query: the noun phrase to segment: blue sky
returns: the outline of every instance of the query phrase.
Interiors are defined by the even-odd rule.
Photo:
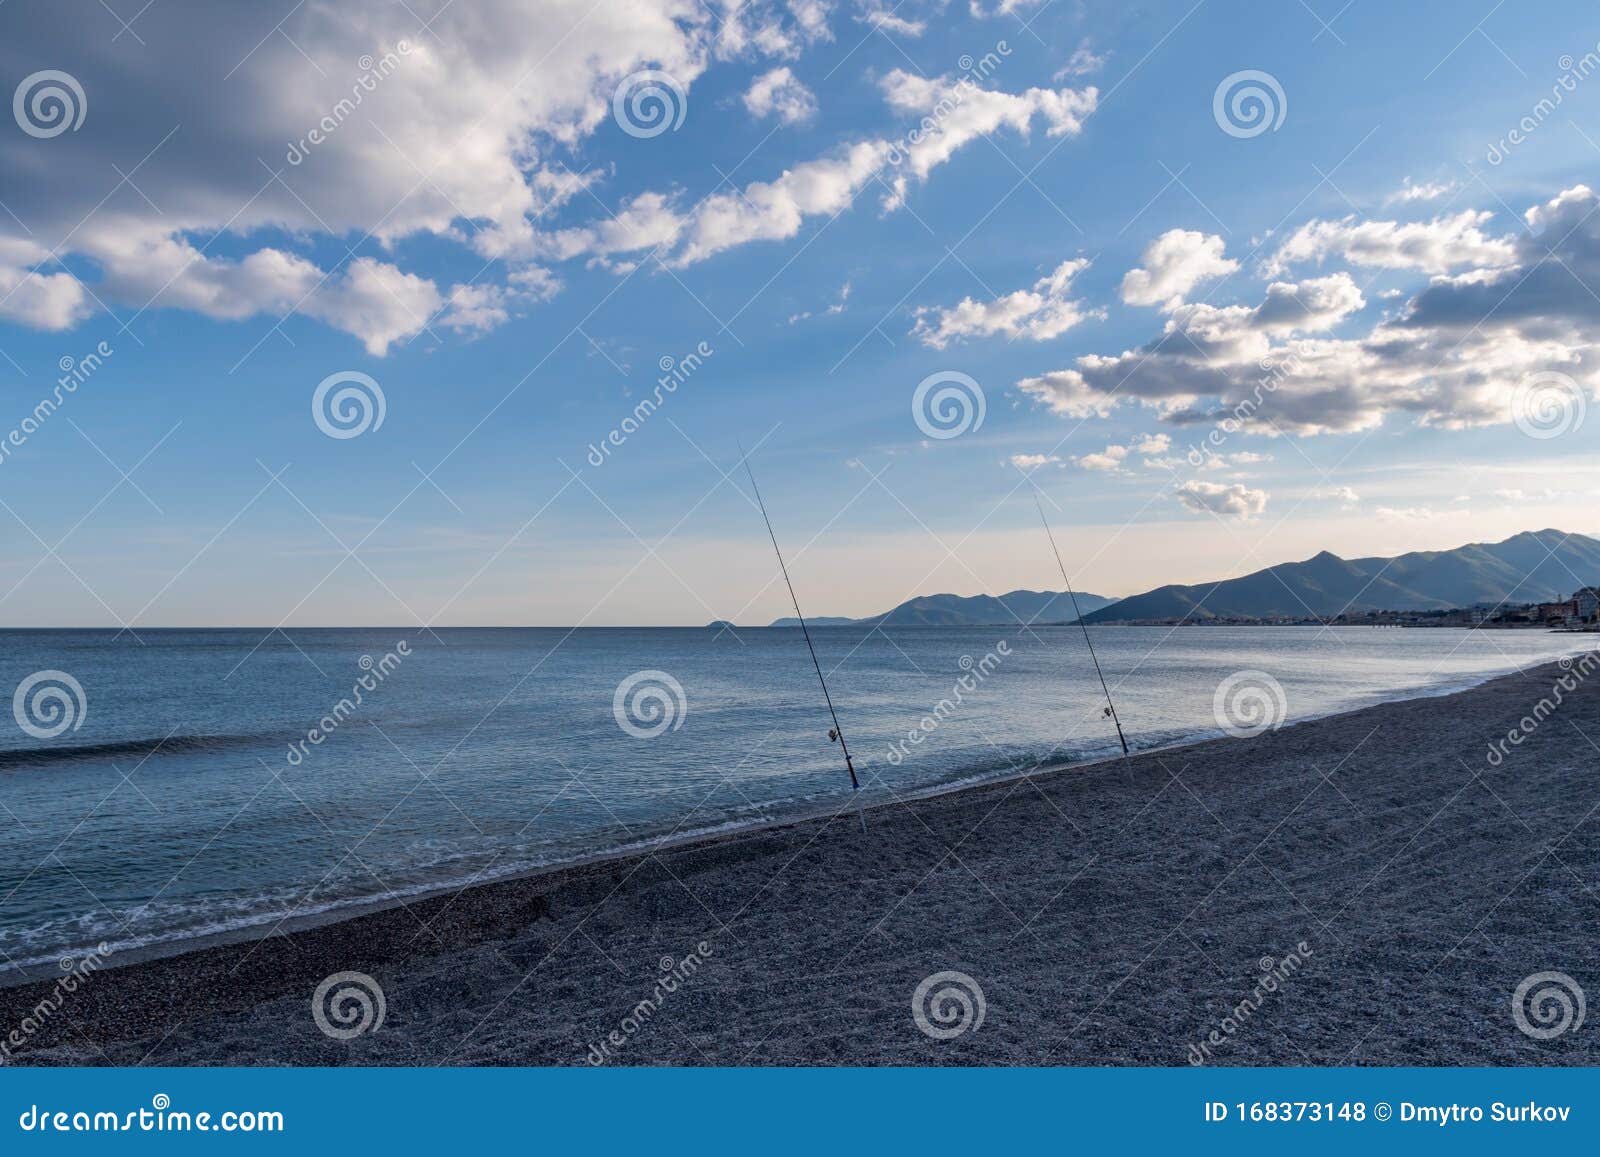
[[[1110,12],[1075,3],[690,2],[280,5],[72,5],[16,0],[0,8],[0,81],[22,101],[0,134],[0,444],[0,624],[28,625],[756,623],[786,612],[759,516],[724,474],[748,447],[809,610],[866,615],[917,593],[1056,586],[1028,486],[1043,490],[1077,584],[1108,595],[1220,577],[1329,549],[1351,557],[1450,546],[1536,528],[1600,531],[1588,404],[1595,398],[1600,222],[1589,188],[1600,163],[1600,24],[1592,5],[1550,4],[1535,19],[1490,3],[1150,3]],[[937,373],[965,374],[983,394],[983,423],[952,437],[929,437],[911,412],[918,383]],[[382,426],[331,438],[312,417],[317,384],[345,371],[368,375],[384,398]],[[1275,128],[1218,116],[1218,86],[1245,70],[1267,74]],[[646,136],[612,97],[649,70],[683,122]],[[700,351],[695,367],[597,467],[589,452],[656,390],[662,362]],[[44,420],[22,427],[61,375],[104,344],[111,351]],[[68,75],[82,123],[64,127],[23,96]],[[1235,428],[1206,441],[1265,378],[1277,383]],[[291,164],[287,154],[327,115],[334,126]],[[368,77],[359,107],[334,111]]]

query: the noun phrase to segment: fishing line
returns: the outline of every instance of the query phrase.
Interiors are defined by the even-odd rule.
[[[1075,616],[1082,630],[1097,675],[1107,702],[1107,713],[1113,721],[1125,759],[1129,756],[1129,748],[1120,724],[1110,692],[1097,658],[1087,626],[1084,622],[1073,590],[1040,500],[1038,490],[1034,488],[1035,501],[1072,604]]]

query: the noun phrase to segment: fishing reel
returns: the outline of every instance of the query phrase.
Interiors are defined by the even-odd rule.
[[[839,738],[839,733],[837,729],[830,729],[828,732],[828,737],[831,742],[838,742]]]

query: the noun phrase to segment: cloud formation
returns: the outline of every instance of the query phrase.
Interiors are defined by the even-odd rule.
[[[1101,451],[1072,458],[1073,464],[1083,469],[1110,472],[1120,472],[1131,454],[1156,455],[1165,454],[1171,447],[1171,437],[1165,434],[1139,435],[1126,444],[1109,444]],[[1147,457],[1144,461],[1145,467],[1153,469],[1164,468],[1165,462]]]
[[[1432,521],[1439,517],[1438,513],[1428,507],[1419,507],[1397,508],[1381,506],[1376,509],[1376,516],[1384,522],[1411,523]]]
[[[1168,420],[1205,420],[1192,409],[1202,397],[1214,395],[1226,398],[1247,391],[1273,353],[1275,339],[1329,330],[1365,305],[1363,297],[1347,273],[1296,283],[1273,282],[1258,306],[1217,306],[1201,303],[1176,306],[1169,315],[1162,336],[1146,346],[1113,356],[1089,355],[1078,358],[1075,367],[1021,380],[1018,387],[1059,413],[1080,418],[1106,414],[1123,399],[1136,399],[1161,411]]]
[[[0,11],[0,75],[22,76],[69,50],[92,109],[80,130],[54,139],[0,133],[0,319],[52,331],[71,328],[100,308],[186,310],[219,320],[306,315],[350,333],[377,355],[424,332],[482,333],[559,290],[558,264],[583,260],[626,273],[651,256],[680,268],[747,243],[793,237],[807,220],[843,211],[873,180],[883,180],[889,209],[968,143],[998,130],[1074,133],[1095,103],[1094,90],[1037,89],[1011,94],[895,72],[881,81],[891,116],[918,118],[914,134],[850,140],[774,175],[691,202],[680,188],[636,193],[604,212],[582,211],[611,168],[585,165],[582,152],[595,136],[618,132],[617,92],[625,79],[650,74],[671,118],[713,115],[694,85],[708,69],[734,59],[759,67],[745,100],[752,113],[794,123],[810,116],[815,100],[786,64],[809,46],[831,38],[827,0],[644,0],[597,6],[577,0],[489,0],[441,7],[428,25],[384,0],[301,5],[267,28],[251,6],[164,0],[141,14],[141,52],[85,39],[67,6],[42,5],[25,19]],[[441,242],[465,255],[463,280],[444,281],[416,263],[417,241]],[[216,67],[194,68],[196,42]]]
[[[1303,225],[1286,239],[1268,264],[1268,274],[1281,274],[1297,263],[1321,263],[1331,257],[1362,266],[1443,274],[1462,268],[1498,268],[1514,262],[1517,248],[1514,239],[1488,236],[1481,227],[1494,217],[1491,212],[1469,210],[1423,222],[1359,220],[1352,216],[1337,221],[1317,220]]]
[[[1009,460],[1011,464],[1019,469],[1030,471],[1045,465],[1059,463],[1061,459],[1056,455],[1016,453],[1011,455]]]
[[[716,193],[683,208],[673,196],[649,192],[631,199],[613,218],[540,236],[532,249],[535,256],[563,261],[583,254],[611,262],[619,255],[649,253],[675,269],[695,264],[735,247],[755,242],[784,240],[797,235],[808,219],[844,212],[870,183],[880,180],[888,189],[882,207],[889,212],[903,207],[909,190],[971,142],[1005,127],[1026,134],[1036,119],[1043,119],[1049,136],[1076,133],[1096,102],[1095,91],[1030,89],[1020,95],[982,89],[961,77],[922,78],[897,70],[882,79],[880,86],[891,109],[920,117],[916,127],[903,138],[861,140],[828,155],[794,165],[774,179]]]
[[[903,4],[890,4],[885,0],[858,0],[858,9],[855,19],[873,29],[887,33],[891,32],[910,37],[920,37],[926,30],[926,21],[898,14]]]
[[[1084,119],[1098,107],[1098,90],[1092,86],[1081,90],[1031,87],[1020,93],[981,88],[966,78],[927,78],[897,69],[885,76],[880,86],[891,108],[923,118],[917,127],[901,142],[886,142],[899,168],[891,183],[894,192],[885,201],[886,209],[900,208],[911,180],[921,180],[965,145],[1005,128],[1027,136],[1035,120],[1043,120],[1048,138],[1076,135],[1081,131]]]
[[[1312,497],[1326,500],[1337,501],[1343,509],[1354,509],[1359,506],[1361,500],[1360,496],[1353,488],[1346,486],[1341,486],[1317,492]]]
[[[1074,464],[1083,469],[1094,471],[1113,472],[1120,470],[1129,453],[1128,447],[1113,444],[1106,446],[1104,450],[1075,457],[1072,460]]]
[[[1332,336],[1352,324],[1366,303],[1349,273],[1269,284],[1256,306],[1181,305],[1171,310],[1162,333],[1149,343],[1114,355],[1086,355],[1067,368],[1021,380],[1018,388],[1058,413],[1078,417],[1104,415],[1130,400],[1155,409],[1169,423],[1215,425],[1267,435],[1332,433],[1374,429],[1390,415],[1404,415],[1423,425],[1452,429],[1514,422],[1518,390],[1537,375],[1561,374],[1586,401],[1600,388],[1600,299],[1585,287],[1600,284],[1600,199],[1586,186],[1576,186],[1527,211],[1528,234],[1489,239],[1479,228],[1488,218],[1476,212],[1447,219],[1428,244],[1412,245],[1415,234],[1381,229],[1350,249],[1327,248],[1355,265],[1384,260],[1403,268],[1457,267],[1467,254],[1490,263],[1435,277],[1398,315],[1351,337]],[[1441,236],[1462,242],[1463,251],[1433,245]],[[1333,235],[1325,230],[1302,234],[1325,240]]]
[[[1456,190],[1457,186],[1456,182],[1426,182],[1415,185],[1408,176],[1399,189],[1384,200],[1386,204],[1422,201],[1432,201],[1448,195]]]
[[[1224,238],[1183,229],[1173,229],[1162,234],[1146,246],[1141,258],[1142,264],[1128,271],[1121,284],[1121,300],[1130,305],[1160,305],[1170,309],[1181,303],[1191,290],[1203,281],[1230,274],[1238,269],[1238,262],[1224,257]]]
[[[444,285],[405,269],[397,247],[411,238],[434,235],[496,260],[525,254],[539,218],[583,188],[560,158],[605,123],[617,81],[647,66],[663,70],[686,89],[728,43],[716,41],[709,12],[693,0],[652,0],[593,8],[561,0],[495,0],[440,9],[430,28],[379,0],[297,6],[270,30],[251,6],[166,0],[142,13],[140,52],[83,36],[76,13],[54,4],[7,21],[0,45],[0,75],[19,76],[69,49],[91,108],[80,131],[53,140],[0,133],[0,195],[16,218],[0,216],[0,318],[59,329],[80,320],[101,300],[133,309],[179,308],[226,320],[299,311],[351,332],[375,354],[433,324],[478,328],[490,319],[479,284],[492,283],[506,311],[523,295],[505,268],[492,270],[470,287]],[[757,0],[745,26],[795,30],[796,18],[769,0]],[[85,284],[74,291],[66,274],[17,249],[19,236],[80,270]],[[328,264],[306,240],[335,236],[361,258]],[[208,67],[195,68],[195,44],[205,44]]]
[[[1245,520],[1263,513],[1269,497],[1266,491],[1247,487],[1242,484],[1225,485],[1190,479],[1180,485],[1173,491],[1179,502],[1188,509],[1200,513],[1208,513]]]
[[[773,115],[783,124],[796,124],[811,120],[817,114],[817,104],[814,93],[795,77],[790,67],[780,66],[758,76],[744,94],[742,99],[747,110],[759,120]]]
[[[1085,41],[1072,54],[1065,65],[1053,75],[1053,79],[1059,80],[1090,75],[1100,71],[1106,64],[1110,54],[1096,52],[1090,42]]]
[[[789,316],[788,324],[793,325],[816,316],[835,316],[841,314],[846,310],[852,287],[851,282],[847,281],[841,286],[837,299],[818,313],[810,310],[801,311]]]
[[[943,349],[953,340],[998,334],[1035,341],[1050,340],[1092,316],[1103,316],[1103,311],[1097,311],[1070,297],[1074,277],[1091,264],[1087,258],[1067,260],[1028,289],[1018,290],[987,302],[965,297],[955,306],[945,309],[929,307],[918,310],[913,335],[932,348]]]

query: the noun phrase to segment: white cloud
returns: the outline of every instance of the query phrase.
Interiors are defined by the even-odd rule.
[[[1592,491],[1586,494],[1582,491],[1572,490],[1561,490],[1550,487],[1542,487],[1531,490],[1522,488],[1499,488],[1491,492],[1494,497],[1512,503],[1547,501],[1559,499],[1580,499],[1594,496]]]
[[[309,314],[361,338],[370,354],[383,356],[391,343],[419,332],[445,301],[432,281],[364,256],[352,262],[340,280],[315,292],[302,308]]]
[[[1336,221],[1314,220],[1300,227],[1285,240],[1267,266],[1268,274],[1280,274],[1296,263],[1321,262],[1332,256],[1355,265],[1441,274],[1465,267],[1490,268],[1511,265],[1517,256],[1514,237],[1490,237],[1481,228],[1494,216],[1491,212],[1469,210],[1423,222],[1408,222],[1359,220],[1353,216]]]
[[[1276,381],[1275,371],[1266,367],[1275,354],[1274,339],[1326,331],[1341,323],[1366,303],[1347,273],[1296,283],[1273,282],[1259,305],[1219,307],[1201,303],[1175,306],[1165,325],[1163,335],[1147,346],[1113,356],[1085,355],[1073,367],[1022,380],[1018,387],[1059,413],[1079,417],[1108,414],[1121,398],[1132,398],[1158,409],[1171,420],[1201,420],[1191,409],[1201,397],[1244,395],[1264,381]],[[1291,428],[1306,430],[1314,424],[1292,414],[1282,419]],[[1283,412],[1281,383],[1272,390],[1276,418]],[[1295,366],[1307,357],[1308,342],[1295,344]]]
[[[980,0],[969,0],[969,12],[974,18],[983,19],[1012,14],[1040,4],[1045,0],[997,0],[992,8],[986,8]]]
[[[516,289],[532,300],[545,301],[550,300],[560,292],[562,285],[558,277],[548,270],[538,266],[528,265],[515,270],[510,273],[508,280]]]
[[[1450,429],[1510,423],[1517,391],[1534,375],[1556,373],[1570,378],[1585,401],[1600,397],[1600,300],[1578,290],[1582,284],[1600,284],[1600,199],[1586,186],[1576,186],[1527,211],[1526,221],[1537,233],[1497,239],[1478,255],[1495,263],[1434,280],[1407,303],[1403,312],[1347,339],[1326,336],[1363,306],[1361,295],[1347,275],[1270,285],[1259,307],[1184,305],[1173,311],[1161,335],[1137,350],[1079,357],[1072,367],[1023,380],[1018,387],[1061,414],[1106,415],[1126,399],[1151,407],[1174,424],[1230,424],[1261,434],[1343,432],[1376,428],[1391,414],[1407,416],[1421,425]],[[1465,237],[1484,216],[1470,212],[1443,231]],[[1405,259],[1447,265],[1456,260],[1415,250]]]
[[[834,302],[821,311],[820,315],[816,314],[809,310],[796,313],[788,317],[788,324],[793,325],[816,316],[833,316],[841,314],[845,311],[852,287],[850,282],[846,281],[842,286],[838,298]]]
[[[1545,204],[1532,206],[1523,214],[1528,227],[1546,232],[1565,225],[1575,228],[1589,223],[1597,197],[1587,185],[1580,184],[1562,191]]]
[[[452,288],[446,298],[439,321],[446,327],[460,332],[479,333],[490,331],[507,321],[511,313],[514,297],[501,287],[493,284],[463,284]]]
[[[923,118],[915,131],[900,142],[886,142],[899,166],[884,207],[894,210],[903,204],[910,178],[921,180],[965,145],[1004,127],[1026,135],[1037,117],[1044,120],[1048,137],[1077,135],[1085,119],[1098,105],[1098,90],[1092,86],[1082,90],[1033,88],[1015,94],[980,88],[963,78],[926,78],[897,68],[882,79],[881,87],[891,107]]]
[[[882,80],[883,91],[893,109],[923,116],[916,133],[902,141],[879,139],[859,141],[834,154],[794,165],[773,180],[753,182],[742,189],[715,193],[683,211],[667,195],[648,193],[630,200],[614,220],[554,232],[536,239],[533,254],[561,261],[585,253],[607,258],[648,249],[671,267],[686,267],[743,244],[794,237],[808,218],[844,212],[867,184],[892,167],[895,175],[883,206],[890,211],[902,206],[911,181],[921,181],[964,146],[1003,127],[1026,133],[1036,118],[1044,119],[1049,136],[1076,133],[1097,99],[1094,91],[1030,89],[1020,95],[982,90],[959,78],[924,79],[897,70]]]
[[[137,224],[123,219],[115,226],[93,216],[73,241],[98,261],[102,292],[110,298],[154,307],[195,310],[215,319],[238,320],[264,312],[286,313],[319,292],[325,301],[337,292],[336,283],[309,259],[269,246],[235,259],[210,256],[183,238],[171,233],[159,223]]]
[[[1317,492],[1312,497],[1337,502],[1345,509],[1353,509],[1360,505],[1361,499],[1359,494],[1350,487],[1346,486],[1341,486]]]
[[[1009,462],[1017,468],[1025,470],[1032,470],[1045,465],[1059,463],[1061,459],[1054,455],[1017,453],[1010,456]]]
[[[743,96],[743,102],[747,110],[759,120],[771,115],[786,124],[802,123],[813,118],[818,110],[814,94],[794,76],[790,68],[782,66],[758,76]]]
[[[95,307],[83,285],[69,272],[41,272],[33,268],[46,260],[49,255],[44,248],[26,240],[0,237],[0,318],[45,330],[61,330],[69,328],[89,315]]]
[[[831,7],[823,0],[788,0],[787,7],[799,29],[808,39],[832,41],[833,37],[827,22]]]
[[[133,309],[181,308],[226,321],[298,311],[351,332],[375,353],[414,333],[443,307],[455,323],[474,330],[502,316],[481,288],[464,298],[403,266],[399,244],[430,235],[502,262],[482,277],[504,301],[522,292],[511,278],[531,246],[535,220],[585,187],[563,158],[609,121],[611,93],[623,76],[648,67],[669,73],[687,90],[722,49],[718,24],[697,0],[650,0],[594,7],[563,0],[491,0],[440,8],[426,30],[407,12],[377,0],[295,7],[267,37],[250,6],[164,2],[143,14],[141,52],[96,57],[90,89],[95,108],[69,142],[40,142],[17,132],[0,134],[0,176],[7,206],[30,231],[0,216],[0,254],[14,257],[19,235],[65,259],[85,284],[58,270],[0,258],[0,317],[61,329],[85,316],[84,290]],[[56,60],[83,35],[72,13],[58,7],[7,25],[6,50],[20,59]],[[357,255],[332,265],[312,257],[311,241],[327,235],[357,246]],[[803,41],[798,19],[771,0],[756,0],[748,7]],[[194,67],[195,45],[202,45],[216,69]],[[132,177],[119,185],[113,163]]]
[[[794,59],[808,45],[816,41],[833,39],[827,24],[828,6],[820,0],[790,0],[781,8],[775,3],[763,3],[758,0],[713,0],[719,8],[719,27],[713,47],[717,55],[726,57],[752,55]]]
[[[668,196],[654,192],[644,192],[625,202],[618,211],[592,225],[561,230],[542,235],[535,244],[540,257],[561,261],[586,254],[607,258],[615,254],[669,249],[679,240],[686,226],[686,220],[676,209]]]
[[[1085,40],[1073,53],[1066,64],[1053,75],[1053,79],[1059,80],[1091,75],[1101,70],[1107,62],[1109,54],[1095,52],[1089,42]]]
[[[1128,447],[1113,444],[1105,447],[1104,451],[1094,452],[1072,458],[1073,463],[1083,469],[1095,471],[1112,472],[1120,470],[1129,453]]]
[[[797,234],[807,217],[839,213],[850,205],[859,191],[886,162],[887,148],[882,142],[872,141],[855,144],[841,155],[798,164],[771,182],[754,182],[742,190],[716,194],[700,202],[681,222],[683,244],[667,263],[678,266],[691,265],[731,248],[754,241],[784,240]]]
[[[1424,507],[1394,508],[1385,506],[1381,506],[1376,509],[1376,514],[1379,519],[1388,522],[1410,523],[1432,521],[1440,516],[1430,508]]]
[[[1146,458],[1144,464],[1151,469],[1172,471],[1185,470],[1214,471],[1234,471],[1237,475],[1243,472],[1241,468],[1275,461],[1274,456],[1250,451],[1242,451],[1231,454],[1209,451],[1184,458],[1168,457]]]
[[[1195,480],[1189,480],[1177,487],[1174,493],[1181,504],[1192,511],[1234,517],[1245,520],[1264,512],[1269,497],[1266,491],[1247,487],[1242,484],[1225,485]]]
[[[897,14],[902,4],[887,5],[886,0],[859,0],[859,10],[855,18],[859,22],[865,24],[874,29],[896,33],[911,37],[919,37],[926,31],[926,21],[901,16]]]
[[[1123,302],[1134,305],[1161,305],[1169,309],[1181,303],[1185,296],[1200,282],[1231,273],[1238,269],[1238,263],[1223,256],[1225,242],[1220,236],[1173,228],[1147,245],[1141,257],[1142,265],[1129,270],[1120,285]]]
[[[536,280],[549,275],[533,266],[521,272],[512,286],[487,283],[464,285],[443,292],[435,282],[369,256],[357,257],[336,271],[325,272],[309,260],[276,248],[260,248],[237,260],[209,257],[186,241],[150,230],[103,239],[90,227],[87,242],[100,259],[103,290],[113,298],[158,308],[181,308],[224,320],[239,320],[265,313],[284,315],[297,311],[359,338],[372,356],[383,356],[395,342],[415,336],[432,323],[460,331],[482,332],[506,321],[513,303],[541,296]]]
[[[1080,258],[1062,262],[1054,271],[1037,281],[1031,289],[1018,290],[987,302],[968,297],[949,309],[926,307],[918,310],[913,334],[931,348],[943,349],[954,339],[991,336],[1001,332],[1008,337],[1039,341],[1055,338],[1089,317],[1103,316],[1103,312],[1086,308],[1083,302],[1070,299],[1073,278],[1090,264],[1088,259]]]
[[[1405,203],[1421,201],[1426,202],[1435,200],[1448,195],[1459,187],[1456,182],[1428,182],[1414,185],[1409,177],[1404,180],[1401,188],[1386,198],[1385,203]]]
[[[0,134],[0,182],[10,214],[0,217],[0,318],[42,328],[65,329],[89,315],[95,297],[134,309],[176,308],[227,321],[299,312],[350,332],[375,354],[434,325],[475,333],[504,322],[518,306],[549,298],[561,281],[537,262],[586,258],[617,269],[637,263],[635,254],[682,245],[690,255],[719,249],[709,236],[721,203],[686,215],[673,194],[644,192],[590,225],[550,230],[549,217],[611,172],[573,158],[596,132],[614,132],[612,97],[623,78],[648,69],[669,75],[694,114],[709,116],[694,82],[720,59],[792,56],[830,36],[828,0],[642,0],[596,6],[571,0],[490,0],[441,7],[428,22],[381,0],[295,7],[267,37],[250,6],[162,3],[143,14],[147,43],[137,55],[116,54],[94,61],[92,94],[97,113],[43,161],[44,143],[20,133]],[[865,169],[850,152],[745,191],[774,190],[773,215],[837,207],[840,198],[784,184],[827,184],[827,164],[844,165],[853,192],[882,162],[877,148]],[[70,13],[58,7],[8,27],[5,49],[20,60],[55,60],[82,35]],[[423,236],[462,246],[492,263],[466,287],[441,284],[413,269],[403,243]],[[791,79],[754,90],[755,106],[792,121],[806,109],[805,89]],[[317,241],[331,236],[357,251],[332,263],[318,256]],[[200,43],[220,70],[195,69],[191,54]],[[788,234],[770,226],[749,231],[753,237]],[[131,177],[115,184],[114,164]],[[64,264],[41,264],[53,252]]]
[[[1162,454],[1171,449],[1171,437],[1165,434],[1148,434],[1135,437],[1126,444],[1109,444],[1103,450],[1072,458],[1073,464],[1083,469],[1106,472],[1121,472],[1131,453],[1150,455]],[[1168,464],[1163,460],[1146,458],[1145,465],[1151,468],[1160,468]]]
[[[1164,454],[1174,446],[1169,434],[1137,434],[1125,443],[1111,443],[1102,450],[1097,450],[1087,454],[1079,454],[1071,463],[1083,470],[1101,470],[1110,474],[1120,474],[1131,454]],[[1143,463],[1151,469],[1176,466],[1176,462],[1160,458],[1146,458]]]

